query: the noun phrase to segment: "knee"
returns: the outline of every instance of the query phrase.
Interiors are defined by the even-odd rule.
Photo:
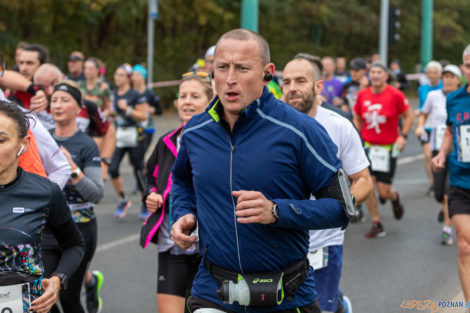
[[[458,256],[461,258],[466,258],[470,257],[470,234],[463,234],[461,233],[457,235]]]

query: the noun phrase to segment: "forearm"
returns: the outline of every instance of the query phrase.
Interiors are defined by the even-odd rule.
[[[62,254],[57,267],[54,272],[65,274],[70,278],[80,264],[84,254],[85,248],[85,243],[77,226],[70,217],[69,221],[57,226],[50,227],[62,250]]]
[[[452,128],[448,126],[444,135],[443,141],[440,149],[439,154],[444,154],[442,155],[447,156],[452,150],[452,141],[453,135]]]
[[[324,229],[342,227],[347,226],[348,220],[342,205],[338,200],[331,198],[324,198],[316,200],[304,200],[282,199],[271,199],[279,206],[279,220],[272,226],[294,229]]]
[[[6,70],[3,75],[0,79],[0,86],[4,87],[5,88],[9,88],[15,90],[22,91],[26,92],[27,88],[31,85],[31,81],[30,81],[24,77],[24,76],[17,72],[9,70]]]
[[[74,185],[77,191],[82,197],[86,201],[94,203],[98,203],[102,198],[104,194],[104,189],[101,171],[101,167],[88,167],[84,169],[84,174],[82,178]]]
[[[424,127],[425,124],[428,116],[426,113],[421,112],[421,114],[420,114],[418,119],[418,123],[417,127]]]
[[[372,190],[373,186],[372,180],[371,180],[370,176],[366,177],[363,176],[353,181],[350,187],[350,191],[351,195],[353,195],[356,200],[356,204],[360,204],[366,200],[370,194]]]
[[[148,113],[146,109],[140,109],[142,108],[136,109],[134,107],[134,109],[126,111],[126,115],[139,122],[145,121],[147,119],[147,115]]]
[[[405,118],[402,129],[401,130],[401,134],[409,134],[410,131],[413,123],[413,117],[412,113],[410,109],[409,109],[406,111]]]

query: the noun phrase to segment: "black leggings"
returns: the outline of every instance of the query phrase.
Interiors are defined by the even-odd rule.
[[[80,294],[85,275],[89,264],[91,261],[95,252],[97,241],[97,226],[96,219],[92,219],[89,223],[78,223],[77,225],[85,241],[85,253],[81,263],[78,268],[69,279],[67,289],[60,292],[60,302],[64,313],[85,313],[80,301]],[[56,268],[62,252],[58,246],[57,249],[46,249],[42,251],[42,258],[45,269],[45,277],[49,277],[53,273]],[[50,312],[54,313],[58,313],[61,311],[54,305]]]
[[[134,170],[134,175],[136,179],[138,188],[141,193],[144,189],[145,181],[143,173],[145,150],[145,141],[140,141],[137,147],[131,148],[116,148],[112,157],[111,163],[109,167],[109,172],[110,176],[114,179],[120,177],[119,170],[120,164],[123,158],[128,151],[129,157]]]

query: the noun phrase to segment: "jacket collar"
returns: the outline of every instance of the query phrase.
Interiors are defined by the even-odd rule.
[[[180,133],[184,126],[184,124],[181,124],[179,127],[164,137],[163,140],[164,143],[173,154],[175,157],[176,159],[177,153],[177,149],[175,144],[177,135]]]

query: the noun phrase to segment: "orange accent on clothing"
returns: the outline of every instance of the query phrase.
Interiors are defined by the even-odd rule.
[[[38,149],[36,140],[32,132],[29,129],[27,134],[31,136],[30,142],[29,149],[19,157],[19,161],[18,165],[25,171],[39,175],[47,178],[46,172],[42,163]]]

